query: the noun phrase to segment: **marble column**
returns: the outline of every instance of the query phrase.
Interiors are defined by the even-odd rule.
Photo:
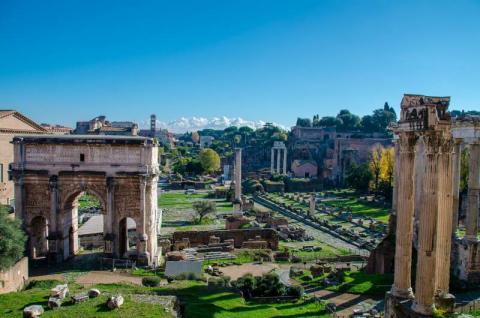
[[[26,226],[25,221],[26,223],[25,213],[23,205],[25,197],[25,193],[24,180],[23,176],[19,175],[16,175],[13,177],[14,181],[14,186],[15,208],[15,218],[21,221],[24,227]]]
[[[48,223],[49,229],[48,241],[49,245],[49,261],[54,262],[59,262],[62,260],[61,256],[60,243],[61,245],[60,238],[59,227],[57,218],[59,213],[58,190],[58,178],[55,174],[49,177],[49,188],[50,204],[49,225]]]
[[[137,221],[141,224],[137,224],[137,254],[138,262],[143,265],[149,265],[149,255],[147,251],[147,243],[148,239],[147,232],[148,220],[149,216],[148,213],[149,209],[147,205],[146,191],[147,185],[147,181],[145,177],[140,177],[139,188],[140,186],[140,211],[141,219]]]
[[[108,256],[115,257],[119,257],[117,249],[119,245],[115,240],[119,237],[115,237],[114,233],[113,224],[115,224],[114,192],[116,182],[114,177],[107,177],[106,181],[107,189],[107,197],[105,209],[104,213],[104,253]]]
[[[275,149],[273,148],[271,148],[271,172],[273,175],[275,171],[274,171],[275,155]]]
[[[283,159],[283,173],[281,174],[286,175],[287,173],[287,150],[285,147],[283,150],[284,154]]]
[[[241,164],[242,158],[242,149],[240,148],[236,148],[235,151],[235,168],[234,166],[235,172],[234,170],[235,176],[235,200],[237,200],[241,201],[241,196],[242,192],[241,188],[242,172],[242,162]]]
[[[395,263],[395,271],[394,282],[391,292],[394,296],[402,298],[412,298],[413,294],[411,286],[411,270],[412,250],[413,228],[414,194],[414,177],[413,179],[415,156],[414,151],[416,139],[413,133],[409,133],[401,132],[397,142],[398,154],[398,159],[395,163],[397,171],[402,171],[398,174],[397,205],[397,217],[396,240]]]
[[[462,139],[456,139],[454,145],[454,150],[452,158],[452,204],[453,218],[452,233],[452,237],[455,238],[459,220],[459,206],[460,190],[461,168],[461,161],[462,143]]]
[[[281,150],[277,148],[276,150],[277,154],[277,160],[276,169],[276,173],[279,174],[281,173],[280,169],[281,159]]]
[[[438,202],[439,179],[439,175],[446,171],[440,171],[439,162],[439,146],[443,138],[438,132],[428,132],[421,137],[424,144],[424,167],[420,214],[419,219],[419,223],[418,244],[415,298],[412,308],[416,313],[424,315],[433,315],[434,303],[436,273],[436,244],[439,201]]]
[[[394,143],[394,173],[393,171],[394,179],[392,193],[392,215],[396,215],[397,211],[398,193],[399,171],[398,173],[399,167],[398,163],[399,161],[399,153],[398,140],[395,140]]]
[[[472,242],[476,242],[478,233],[478,223],[479,203],[480,181],[479,168],[480,148],[480,143],[478,142],[470,143],[469,175],[468,178],[468,206],[466,220],[466,231],[465,240]]]
[[[453,140],[446,135],[441,145],[438,157],[438,188],[437,193],[438,203],[437,214],[438,212],[437,221],[436,244],[435,250],[436,252],[436,283],[435,296],[444,297],[449,293],[451,256],[452,240],[452,233],[454,213],[452,209],[453,203],[453,197],[452,193],[453,187]]]
[[[313,216],[315,215],[316,203],[316,197],[315,195],[311,195],[310,197],[309,206],[309,216]]]

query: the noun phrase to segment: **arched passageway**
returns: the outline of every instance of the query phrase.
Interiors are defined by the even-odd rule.
[[[47,256],[48,252],[48,226],[47,219],[42,216],[36,216],[31,220],[29,231],[30,235],[29,236],[30,254],[34,259],[43,258]]]

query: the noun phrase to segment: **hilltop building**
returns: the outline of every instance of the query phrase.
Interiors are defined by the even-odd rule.
[[[111,122],[106,120],[106,116],[102,115],[94,118],[88,121],[79,121],[76,123],[76,127],[72,134],[84,135],[88,134],[97,135],[114,135],[133,136],[137,136],[139,131],[138,126],[136,123],[128,121]]]
[[[156,125],[156,115],[152,114],[150,117],[150,129],[143,129],[139,131],[139,135],[145,137],[156,138],[160,144],[164,146],[171,147],[174,145],[175,139],[174,134],[170,132],[166,129],[157,128]]]

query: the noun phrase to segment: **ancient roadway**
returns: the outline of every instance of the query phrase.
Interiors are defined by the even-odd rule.
[[[306,230],[307,234],[312,235],[315,239],[337,248],[351,250],[356,254],[364,256],[368,256],[370,252],[365,249],[361,249],[356,246],[338,238],[331,235],[330,234],[304,223],[296,220],[285,215],[282,215],[287,218],[289,222],[289,224],[296,225],[300,226]],[[255,200],[255,204],[263,207],[269,209],[268,207],[256,201]]]

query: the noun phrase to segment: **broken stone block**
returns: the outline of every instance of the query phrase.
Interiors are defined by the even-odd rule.
[[[50,297],[48,301],[48,306],[51,310],[52,309],[60,308],[62,304],[62,300],[60,298],[54,297]]]
[[[72,300],[74,304],[75,304],[86,301],[90,298],[89,297],[87,294],[83,293],[81,294],[77,294],[71,297]]]
[[[89,290],[88,295],[91,298],[95,298],[99,296],[100,296],[101,292],[97,289],[94,288]]]
[[[60,299],[64,299],[69,292],[69,290],[67,284],[63,284],[65,285],[58,285],[54,288],[51,289],[50,294],[51,297],[55,297]]]
[[[44,310],[42,306],[40,305],[30,305],[32,306],[25,307],[23,311],[23,317],[26,318],[36,318],[41,316],[44,312]]]
[[[123,296],[119,295],[115,296],[113,296],[108,299],[107,302],[107,307],[110,309],[114,309],[118,308],[123,304],[124,300]]]

